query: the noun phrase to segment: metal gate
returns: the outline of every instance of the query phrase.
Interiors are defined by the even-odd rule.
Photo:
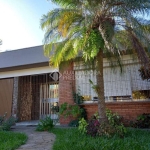
[[[52,120],[56,123],[59,121],[59,117],[58,114],[59,110],[58,101],[59,103],[58,94],[58,87],[59,87],[58,83],[49,83],[45,84],[41,84],[40,89],[40,119],[43,119],[48,116],[49,118],[50,116]]]

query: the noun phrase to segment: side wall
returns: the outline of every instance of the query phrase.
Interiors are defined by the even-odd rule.
[[[1,79],[0,82],[0,117],[2,114],[3,116],[6,111],[7,113],[7,118],[11,116],[12,99],[13,97],[13,78],[8,78],[10,79]]]
[[[150,102],[142,101],[144,102],[112,102],[106,103],[106,107],[114,112],[118,113],[119,115],[123,116],[123,120],[125,124],[127,124],[131,121],[134,121],[137,117],[139,115],[145,113],[150,113]],[[96,102],[94,105],[94,103],[92,104],[83,104],[83,106],[86,110],[87,111],[88,119],[96,112],[97,112],[98,108]]]

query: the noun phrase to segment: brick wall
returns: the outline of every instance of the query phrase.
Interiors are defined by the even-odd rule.
[[[132,121],[136,119],[137,116],[143,113],[150,113],[150,102],[148,101],[139,102],[135,101],[136,102],[108,102],[106,103],[106,107],[111,110],[113,111],[111,112],[117,112],[119,115],[123,116],[124,120],[124,123],[127,123],[132,120]],[[97,111],[98,107],[96,103],[92,103],[94,104],[83,104],[84,107],[87,111],[88,119]]]
[[[59,105],[60,105],[65,102],[70,103],[68,104],[72,104],[74,103],[73,101],[73,97],[72,93],[74,88],[74,79],[73,64],[72,62],[68,62],[66,63],[62,63],[59,69],[60,76],[59,81]],[[62,116],[60,116],[60,124],[66,125],[67,124],[72,120],[72,117],[66,118],[65,118]]]

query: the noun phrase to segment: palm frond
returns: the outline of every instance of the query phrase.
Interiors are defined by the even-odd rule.
[[[50,51],[49,56],[52,51],[51,49],[53,44],[49,43],[61,42],[57,46],[54,54],[51,60],[56,61],[58,65],[62,61],[71,59],[76,56],[81,50],[85,60],[90,60],[94,59],[100,48],[104,49],[104,54],[109,56],[114,57],[120,65],[122,50],[131,50],[132,55],[136,52],[138,57],[143,64],[147,63],[149,60],[148,56],[145,51],[146,46],[148,50],[150,46],[149,39],[147,35],[150,31],[138,17],[137,14],[149,14],[150,6],[150,0],[142,0],[138,1],[132,0],[92,0],[94,1],[88,0],[50,0],[61,7],[53,10],[48,13],[42,17],[41,22],[41,28],[46,31],[45,34],[45,38],[44,42],[46,46],[45,51]],[[94,33],[95,29],[99,30],[99,34]],[[115,31],[116,27],[119,28],[117,32]],[[57,54],[61,52],[61,55]],[[65,57],[62,56],[65,55]]]

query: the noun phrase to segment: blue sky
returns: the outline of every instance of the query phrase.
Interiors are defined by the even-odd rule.
[[[57,7],[56,6],[50,2],[46,0],[0,0],[0,39],[4,40],[3,41],[3,44],[0,48],[1,51],[7,50],[11,50],[34,46],[41,45],[44,37],[44,33],[45,32],[40,29],[40,20],[42,15],[47,13],[48,11],[53,9]]]

